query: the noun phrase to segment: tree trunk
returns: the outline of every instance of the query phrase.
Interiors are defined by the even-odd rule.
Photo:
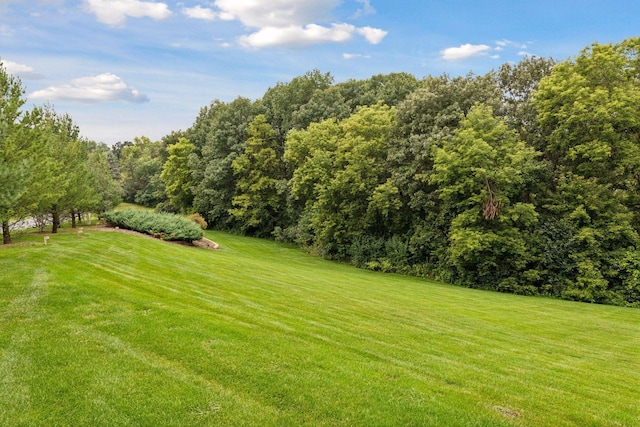
[[[57,233],[60,222],[59,214],[57,206],[53,206],[51,214],[52,214],[52,234],[56,234]]]
[[[9,228],[9,224],[8,220],[2,222],[3,243],[4,244],[9,244],[12,242]]]
[[[71,212],[72,224],[72,228],[75,229],[76,227],[76,215],[75,210],[72,209]]]

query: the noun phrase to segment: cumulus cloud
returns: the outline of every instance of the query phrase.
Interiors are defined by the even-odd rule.
[[[217,0],[213,3],[226,17],[240,20],[246,27],[257,29],[252,33],[240,38],[240,44],[246,47],[256,48],[271,47],[303,47],[323,43],[338,43],[350,40],[356,34],[363,36],[370,44],[379,44],[388,32],[370,27],[357,28],[352,25],[344,23],[334,23],[330,25],[321,25],[316,22],[327,21],[331,16],[331,12],[342,2],[338,0],[274,0],[267,2],[255,0]],[[369,13],[373,13],[373,9],[370,5],[370,0],[360,0]]]
[[[452,47],[445,49],[441,52],[442,58],[448,61],[452,61],[468,59],[468,58],[473,57],[485,56],[491,49],[491,47],[483,44],[479,45],[465,44],[458,47]]]
[[[372,44],[379,44],[382,40],[389,32],[383,30],[370,27],[364,27],[356,29],[360,35],[364,36],[367,41]]]
[[[231,20],[235,18],[228,13],[224,12],[217,12],[210,8],[205,8],[199,5],[194,7],[188,8],[183,8],[182,11],[185,16],[195,19],[208,20],[210,21],[218,19],[225,20]]]
[[[213,10],[209,8],[204,8],[198,5],[194,7],[188,8],[183,8],[182,11],[184,15],[190,18],[196,19],[209,20],[214,20],[218,18],[218,13]]]
[[[234,17],[247,26],[256,28],[273,27],[303,26],[321,20],[328,19],[332,10],[340,4],[341,0],[274,0],[270,1],[248,0],[216,0],[215,5],[222,11]]]
[[[240,42],[244,46],[256,48],[280,46],[285,47],[304,47],[315,44],[325,42],[343,42],[352,38],[355,27],[348,24],[335,24],[330,27],[326,27],[314,24],[310,24],[303,27],[299,26],[277,27],[265,27],[250,35],[241,37]]]
[[[51,101],[58,100],[92,104],[93,103],[103,103],[117,101],[121,101],[133,103],[143,103],[149,101],[148,97],[135,89],[129,86],[118,76],[110,73],[105,73],[96,76],[84,77],[72,80],[69,84],[48,87],[48,88],[31,93],[29,97],[35,99],[42,99]]]
[[[137,0],[84,0],[84,9],[90,13],[95,14],[100,22],[113,26],[118,26],[123,25],[128,17],[138,18],[147,17],[157,20],[167,19],[171,14],[167,4],[158,2]]]
[[[39,79],[43,77],[43,75],[35,71],[33,67],[27,65],[9,61],[0,60],[9,74],[21,77],[27,79]]]

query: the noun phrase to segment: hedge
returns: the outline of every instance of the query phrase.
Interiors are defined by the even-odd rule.
[[[203,238],[203,231],[199,225],[181,216],[167,213],[157,213],[149,211],[135,210],[122,210],[120,211],[111,211],[103,213],[102,217],[111,225],[148,234],[161,239],[169,241],[181,241],[190,242]]]

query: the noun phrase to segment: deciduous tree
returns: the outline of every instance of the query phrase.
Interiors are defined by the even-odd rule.
[[[275,132],[267,122],[265,115],[258,115],[249,126],[249,137],[245,145],[243,153],[233,161],[232,166],[237,179],[237,193],[233,200],[234,208],[229,212],[240,221],[245,232],[262,236],[270,235],[284,212],[286,196],[286,184],[284,163],[278,154]]]
[[[491,108],[478,103],[470,111],[452,138],[434,152],[434,168],[430,180],[439,187],[437,191],[444,208],[451,213],[453,218],[449,232],[449,264],[455,268],[457,280],[467,286],[492,288],[496,286],[518,292],[526,283],[518,283],[518,279],[527,271],[532,260],[527,239],[537,221],[538,215],[533,204],[522,201],[527,182],[536,166],[535,161],[537,153],[523,142],[515,131],[509,129],[504,122],[494,116]]]
[[[185,138],[180,138],[176,143],[168,146],[167,149],[169,155],[162,168],[161,178],[165,185],[165,189],[171,205],[184,214],[191,207],[193,200],[193,193],[192,189],[194,185],[191,169],[189,165],[189,157],[194,151],[195,147]]]

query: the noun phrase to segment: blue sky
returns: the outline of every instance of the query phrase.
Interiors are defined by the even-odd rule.
[[[331,73],[337,82],[391,72],[409,72],[420,78],[427,75],[485,73],[507,62],[518,62],[525,54],[564,60],[594,42],[615,43],[640,34],[640,1],[628,0],[483,1],[369,0],[0,0],[0,58],[9,72],[21,78],[29,105],[52,104],[57,112],[69,112],[87,138],[111,144],[144,135],[156,140],[172,131],[189,128],[202,108],[215,99],[230,101],[239,96],[256,99],[278,82],[286,82],[313,69]]]

